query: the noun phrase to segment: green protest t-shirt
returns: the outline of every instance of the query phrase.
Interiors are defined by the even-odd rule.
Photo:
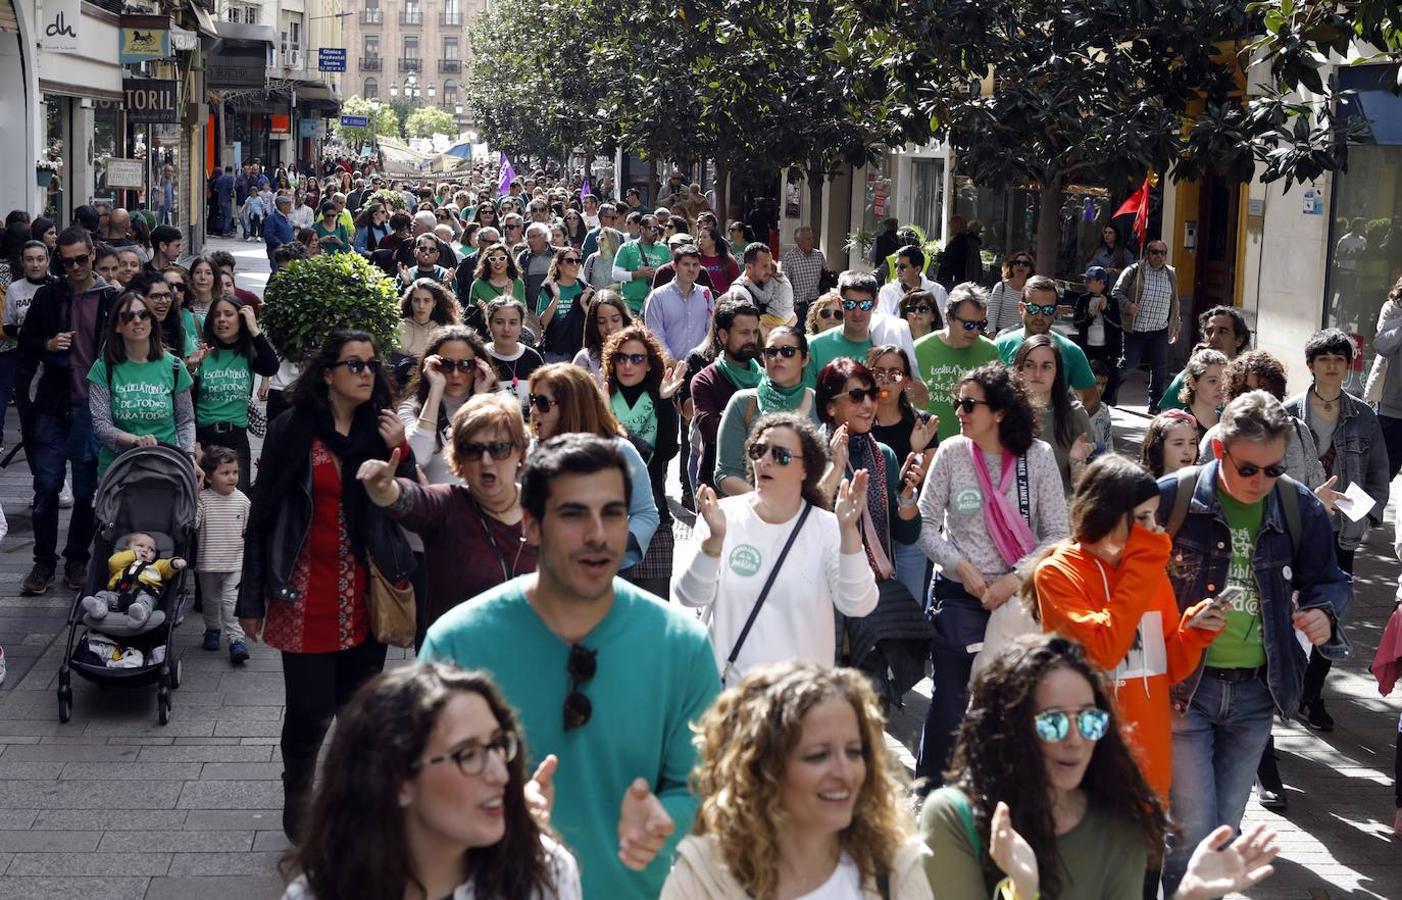
[[[1253,568],[1255,544],[1263,519],[1265,500],[1246,505],[1223,491],[1219,484],[1218,497],[1231,534],[1231,553],[1226,585],[1240,586],[1245,592],[1226,612],[1227,624],[1207,648],[1206,665],[1217,668],[1256,668],[1266,664],[1262,630],[1261,599]]]
[[[195,352],[202,337],[203,316],[198,324],[191,311],[183,308],[180,312],[185,345],[181,355],[187,357]]]
[[[951,398],[955,395],[958,384],[965,374],[986,363],[1000,360],[996,344],[981,335],[969,347],[957,349],[947,346],[936,332],[921,338],[915,342],[916,371],[927,386],[929,393],[928,411],[939,418],[939,440],[943,441],[959,433],[959,425]]]
[[[615,256],[614,266],[630,272],[635,272],[643,268],[658,268],[670,261],[670,250],[658,241],[646,247],[638,240],[633,240],[624,244]],[[635,316],[641,313],[644,302],[651,290],[651,278],[629,280],[622,283],[621,293],[631,311]]]
[[[218,349],[209,352],[201,362],[195,375],[199,385],[195,406],[196,422],[199,427],[219,423],[230,423],[246,429],[248,422],[248,409],[253,380],[250,358],[234,350]]]
[[[873,343],[869,336],[865,341],[856,342],[845,337],[841,327],[831,329],[810,339],[809,346],[810,358],[804,372],[804,386],[816,389],[816,377],[828,363],[841,358],[850,358],[864,363],[868,352],[872,349]]]
[[[125,361],[113,367],[110,383],[112,419],[114,426],[120,430],[136,436],[154,436],[159,441],[173,445],[179,444],[175,418],[175,394],[192,386],[192,379],[185,365],[167,352],[160,359],[144,362]],[[100,359],[90,368],[87,381],[106,388],[109,383],[107,361]],[[99,454],[99,475],[105,472],[117,453],[115,449],[103,446]]]

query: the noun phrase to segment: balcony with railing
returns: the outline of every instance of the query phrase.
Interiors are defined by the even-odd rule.
[[[460,59],[442,59],[440,58],[438,62],[438,71],[441,73],[457,73],[461,72],[462,63]]]
[[[399,17],[399,24],[402,26],[421,26],[423,23],[423,15],[421,10],[417,9],[407,9],[400,12]]]
[[[464,20],[462,12],[439,12],[439,27],[459,27],[463,25]]]
[[[362,25],[378,25],[383,23],[383,10],[379,8],[368,8],[361,11],[359,20]]]
[[[418,58],[409,57],[399,59],[399,71],[406,73],[411,72],[421,72],[422,60]]]
[[[367,71],[382,71],[383,61],[379,55],[374,56],[364,56],[360,58],[360,69]]]

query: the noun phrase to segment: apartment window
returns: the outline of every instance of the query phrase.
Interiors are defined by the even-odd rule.
[[[459,59],[459,38],[455,36],[443,37],[443,50],[442,57],[448,60],[455,60]]]
[[[361,13],[360,20],[363,24],[379,24],[383,22],[383,13],[381,9],[379,0],[366,0],[364,9]]]
[[[380,36],[377,34],[373,35],[365,35],[363,38],[363,55],[368,58],[374,58],[380,56]]]
[[[403,38],[404,56],[407,59],[416,59],[419,55],[419,40],[417,36],[406,36]]]
[[[364,84],[363,98],[367,99],[377,99],[379,95],[378,81],[374,78],[366,78]]]
[[[260,6],[255,4],[230,2],[225,11],[225,18],[227,22],[243,24],[259,24]]]
[[[422,24],[422,13],[419,4],[413,0],[406,0],[403,11],[401,12],[400,21],[402,25],[418,25]]]
[[[445,107],[451,107],[459,101],[459,86],[457,82],[453,80],[446,80],[443,86],[442,100]]]
[[[444,0],[443,10],[440,16],[440,26],[460,26],[462,23],[462,17],[457,0]]]

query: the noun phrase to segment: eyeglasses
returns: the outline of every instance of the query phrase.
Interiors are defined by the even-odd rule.
[[[441,250],[435,245],[432,246],[428,245],[422,245],[416,248],[417,251],[422,253],[439,254]]]
[[[172,290],[183,294],[188,292],[187,286],[181,282],[171,282],[170,286]]]
[[[1032,265],[1032,261],[1028,259],[1017,259],[1012,262],[1012,266],[1024,266],[1029,267]]]
[[[894,383],[900,383],[906,378],[906,374],[902,369],[886,368],[874,368],[870,370],[877,381],[888,381]]]
[[[381,361],[378,359],[364,360],[353,358],[351,359],[338,361],[330,365],[329,368],[333,369],[343,366],[352,374],[357,375],[364,373],[368,369],[374,373],[378,373],[381,367]]]
[[[581,261],[579,258],[573,257],[567,257],[563,259],[562,258],[561,263],[565,265],[579,265]]]
[[[512,441],[494,441],[490,442],[463,442],[455,445],[455,455],[460,462],[479,461],[484,455],[489,453],[493,459],[499,461],[507,459],[515,448],[516,444]]]
[[[1239,475],[1244,478],[1251,478],[1262,472],[1269,478],[1277,478],[1286,473],[1287,467],[1283,461],[1273,464],[1262,466],[1251,463],[1238,463],[1224,445],[1223,450],[1224,454],[1231,460]]]
[[[618,362],[626,362],[632,365],[641,365],[647,361],[647,353],[619,353],[614,355],[614,359]]]
[[[490,752],[496,752],[501,756],[504,763],[511,763],[516,757],[519,750],[519,740],[514,732],[505,732],[496,738],[484,744],[472,742],[446,754],[425,759],[416,763],[412,769],[416,771],[427,766],[439,764],[450,761],[455,763],[463,776],[473,777],[480,775],[485,771]]]
[[[987,400],[970,398],[953,398],[951,401],[956,410],[961,410],[966,414],[972,414],[977,405],[991,405]]]
[[[766,359],[771,360],[775,359],[781,356],[786,359],[792,359],[798,354],[799,348],[795,345],[783,345],[763,348],[762,352]]]
[[[140,310],[126,310],[121,313],[121,321],[128,324],[134,321],[145,321],[151,318],[150,310],[142,309]]]
[[[455,370],[464,374],[474,373],[477,369],[477,359],[453,359],[440,357],[440,370],[446,374],[451,373]]]
[[[1167,252],[1166,249],[1150,249],[1147,251],[1149,255],[1158,256],[1166,255]]]
[[[864,400],[868,400],[875,401],[879,395],[879,390],[874,386],[869,388],[854,388],[840,393],[835,396],[840,397],[845,397],[854,403],[860,403]]]
[[[926,304],[918,304],[908,308],[907,313],[929,314],[932,312],[932,308]]]
[[[876,300],[853,300],[845,299],[841,301],[842,308],[847,311],[851,311],[859,309],[863,311],[869,311],[874,308]]]
[[[1045,743],[1059,743],[1069,737],[1072,715],[1062,710],[1048,710],[1034,715],[1033,722],[1038,738]],[[1110,719],[1109,711],[1097,708],[1088,708],[1080,711],[1074,715],[1076,727],[1083,739],[1092,742],[1100,740],[1106,733]]]
[[[1027,315],[1038,315],[1053,316],[1056,314],[1057,304],[1049,304],[1045,305],[1032,303],[1026,303],[1025,306]]]
[[[149,292],[145,295],[148,299],[152,300],[161,301],[159,300],[169,301],[173,299],[173,295],[171,291],[165,291]]]
[[[795,459],[802,459],[803,457],[786,448],[761,441],[756,441],[747,448],[747,456],[754,461],[762,459],[767,453],[780,466],[787,466]]]
[[[592,714],[592,705],[588,697],[578,690],[580,686],[594,677],[597,666],[597,651],[588,649],[578,643],[571,646],[567,664],[569,687],[564,703],[563,713],[564,729],[569,731],[587,724]]]
[[[91,254],[82,254],[77,256],[64,256],[60,255],[60,260],[65,267],[77,267],[86,264],[91,258]]]
[[[843,318],[843,310],[839,308],[826,308],[818,310],[818,314],[821,319],[835,319],[841,321]]]
[[[548,396],[541,394],[529,394],[529,404],[542,413],[549,413],[552,408],[561,404]]]

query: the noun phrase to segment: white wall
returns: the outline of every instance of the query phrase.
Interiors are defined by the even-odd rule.
[[[6,86],[0,93],[0,147],[0,160],[26,162],[0,166],[0,210],[25,209],[33,215],[42,209],[42,193],[36,183],[32,161],[38,157],[42,148],[41,111],[34,51],[30,49],[26,58],[22,55],[24,46],[33,47],[32,27],[35,20],[33,3],[17,0],[14,7],[19,29],[19,34],[0,34],[0,83]]]

